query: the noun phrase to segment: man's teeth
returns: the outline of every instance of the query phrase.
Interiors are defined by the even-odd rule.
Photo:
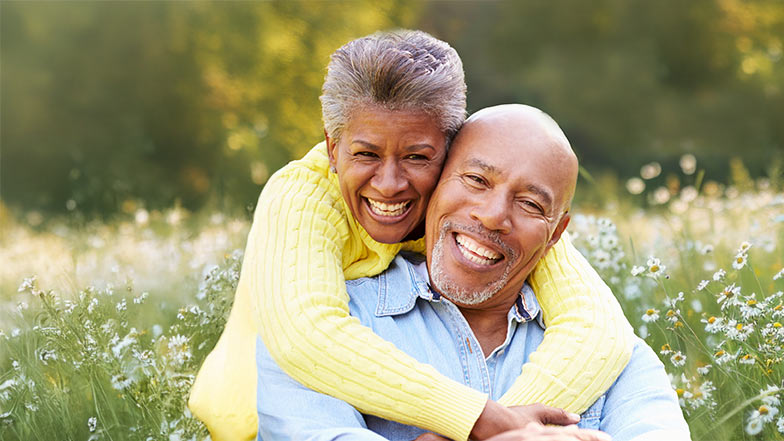
[[[398,216],[404,213],[410,203],[410,201],[394,204],[389,204],[382,202],[373,200],[368,198],[368,201],[372,211],[376,214],[382,216]]]
[[[503,256],[495,252],[482,246],[470,237],[460,234],[456,234],[456,242],[460,245],[458,248],[467,259],[475,263],[482,265],[490,265],[499,260]]]

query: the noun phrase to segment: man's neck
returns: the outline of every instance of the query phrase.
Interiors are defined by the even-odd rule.
[[[472,309],[461,307],[459,308],[471,328],[481,347],[485,357],[489,356],[493,350],[503,344],[507,337],[508,325],[508,315],[509,309],[513,306],[509,306],[504,310],[499,308],[487,309]]]

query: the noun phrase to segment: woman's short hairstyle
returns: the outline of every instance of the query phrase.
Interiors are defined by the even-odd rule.
[[[338,140],[354,111],[369,105],[380,106],[391,111],[423,111],[432,116],[448,140],[452,139],[465,120],[466,88],[462,63],[456,51],[446,43],[422,31],[397,30],[386,32],[380,32],[349,42],[332,54],[321,95],[322,111],[326,133],[333,139]]]

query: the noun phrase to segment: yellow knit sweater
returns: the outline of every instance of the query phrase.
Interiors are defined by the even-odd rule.
[[[259,333],[270,353],[284,371],[308,387],[346,401],[365,413],[427,429],[457,440],[465,440],[484,407],[488,396],[447,378],[428,365],[423,365],[376,335],[349,315],[345,280],[381,274],[401,249],[424,252],[424,240],[389,245],[375,242],[356,221],[342,198],[336,176],[329,173],[325,146],[321,142],[302,159],[289,164],[271,177],[260,195],[248,241],[233,309],[221,338],[203,364],[191,392],[189,407],[207,426],[215,441],[255,439],[257,431],[255,341]],[[500,401],[507,405],[539,402],[581,413],[613,383],[631,357],[633,333],[612,293],[564,234],[533,272],[530,281],[540,303],[547,326],[543,342],[523,367],[520,377]]]

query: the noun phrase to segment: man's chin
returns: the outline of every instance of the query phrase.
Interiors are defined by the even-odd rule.
[[[430,277],[435,289],[446,298],[454,303],[459,305],[472,306],[480,304],[485,302],[491,298],[505,286],[508,276],[508,267],[501,277],[485,285],[477,287],[472,287],[473,283],[463,283],[450,276],[449,272],[446,268],[446,259],[445,252],[447,235],[446,231],[442,230],[436,243],[433,248],[431,258],[431,268]]]

